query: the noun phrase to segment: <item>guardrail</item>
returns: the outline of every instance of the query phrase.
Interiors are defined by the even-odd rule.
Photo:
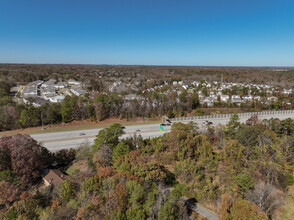
[[[177,121],[191,121],[195,120],[212,119],[221,119],[230,118],[230,117],[235,114],[218,114],[214,115],[210,115],[198,116],[188,117],[172,118],[169,120],[174,122]],[[294,114],[294,110],[280,110],[278,111],[270,111],[254,112],[238,113],[236,114],[240,117],[250,117],[254,115],[262,116],[273,115],[283,115]]]

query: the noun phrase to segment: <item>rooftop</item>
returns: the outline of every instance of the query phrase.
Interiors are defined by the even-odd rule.
[[[43,178],[51,185],[55,186],[56,185],[63,183],[65,179],[64,176],[64,174],[60,171],[56,169],[51,169]]]

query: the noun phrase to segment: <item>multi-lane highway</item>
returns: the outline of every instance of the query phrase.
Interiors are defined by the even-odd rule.
[[[49,133],[35,134],[30,135],[41,144],[48,149],[53,152],[62,149],[77,148],[85,144],[93,144],[95,137],[101,129],[93,129],[70,131]],[[125,133],[122,137],[123,138],[129,137],[135,134],[139,135],[140,134],[143,138],[154,137],[162,135],[165,133],[170,131],[170,126],[164,126],[164,132],[160,132],[160,124],[146,124],[144,125],[126,126]],[[200,119],[195,121],[203,130],[203,122],[207,120],[213,122],[213,125],[226,124],[231,118],[214,118],[212,119]],[[281,114],[276,116],[268,115],[259,116],[259,120],[272,118],[272,117],[281,119],[290,118],[288,117],[294,118],[294,114]],[[245,116],[240,118],[240,122],[244,122],[251,116]],[[181,122],[185,123],[189,123],[189,119]]]
[[[45,147],[54,152],[60,150],[60,149],[77,148],[85,144],[93,144],[94,140],[96,136],[102,128],[95,129],[91,129],[71,131],[59,132],[54,132],[38,134],[33,134],[30,136],[39,142]],[[148,124],[146,125],[142,125],[128,126],[124,129],[125,133],[122,138],[130,137],[135,134],[140,135],[144,138],[153,137],[159,136],[163,134],[159,128],[160,124]],[[170,126],[164,126],[164,132],[170,132]]]

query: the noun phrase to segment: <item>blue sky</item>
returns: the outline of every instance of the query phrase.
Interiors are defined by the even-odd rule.
[[[167,0],[0,0],[0,63],[64,63],[105,64],[182,65],[239,66],[294,66],[294,0],[288,0]]]

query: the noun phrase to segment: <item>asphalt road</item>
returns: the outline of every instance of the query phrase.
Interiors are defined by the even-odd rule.
[[[62,149],[77,148],[85,144],[93,144],[96,136],[102,128],[97,129],[89,129],[73,131],[57,132],[37,134],[32,134],[31,137],[35,139],[45,147],[51,151],[54,152]],[[160,124],[148,124],[146,125],[142,125],[128,126],[124,129],[125,133],[121,138],[125,138],[133,136],[134,134],[139,135],[139,134],[144,138],[151,138],[159,136],[163,134],[159,128]],[[170,131],[170,126],[165,126],[163,131],[167,132]]]
[[[185,198],[187,197],[182,197],[184,200],[186,206],[191,210],[198,213],[199,214],[209,220],[215,220],[219,219],[219,216],[213,212],[203,206],[202,206],[194,201],[190,199]]]
[[[99,129],[92,129],[72,131],[58,132],[51,133],[33,134],[31,136],[45,147],[51,151],[54,152],[62,149],[77,148],[85,144],[93,144],[95,137],[101,129]],[[125,133],[122,138],[130,137],[135,134],[140,135],[144,138],[161,136],[166,132],[170,132],[170,126],[164,126],[164,133],[160,132],[160,124],[148,124],[145,125],[126,126]],[[214,126],[220,124],[224,125],[231,119],[225,118],[223,119],[208,119],[212,122]],[[294,115],[275,115],[275,118],[284,119],[289,117],[294,118]],[[204,129],[203,123],[206,119],[200,120],[195,121],[202,130]],[[273,116],[269,115],[264,116],[259,116],[259,120],[265,119],[269,119]],[[245,122],[249,117],[244,117],[240,118],[240,122]],[[181,121],[184,123],[189,123],[189,121]]]

